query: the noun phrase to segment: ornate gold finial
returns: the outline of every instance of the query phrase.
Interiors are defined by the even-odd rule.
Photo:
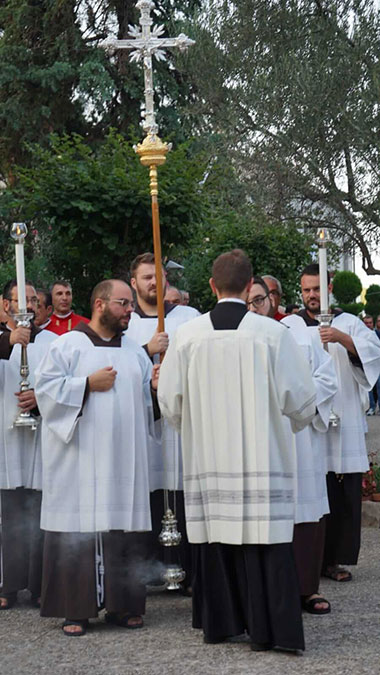
[[[145,166],[149,167],[154,166],[159,166],[164,164],[166,160],[166,155],[171,146],[161,141],[161,139],[156,135],[147,135],[142,143],[134,146],[135,152],[139,155],[141,163]]]

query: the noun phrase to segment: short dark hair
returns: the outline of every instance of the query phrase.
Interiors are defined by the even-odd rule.
[[[246,254],[240,249],[235,249],[226,253],[220,255],[214,262],[212,268],[212,277],[214,281],[216,289],[220,292],[224,292],[241,293],[252,278],[252,266],[250,261]]]
[[[55,286],[60,285],[66,288],[70,288],[71,292],[72,290],[72,286],[70,282],[66,280],[55,280],[51,286],[50,291],[52,293]]]
[[[37,294],[42,294],[44,297],[44,302],[45,308],[52,305],[52,296],[50,291],[45,289],[37,289]]]
[[[155,264],[155,258],[153,253],[149,252],[145,252],[145,253],[137,255],[135,258],[132,262],[130,268],[130,278],[134,277],[136,272],[138,268],[141,264]]]
[[[286,314],[290,314],[292,313],[294,309],[300,309],[300,305],[299,305],[295,303],[292,303],[287,305],[285,310]]]
[[[113,284],[113,280],[103,280],[96,285],[93,290],[91,294],[90,303],[91,311],[93,311],[94,304],[96,299],[100,298],[104,300],[109,300],[112,292]]]
[[[11,296],[12,291],[14,287],[17,287],[17,279],[10,279],[5,285],[3,289],[3,299],[5,299],[9,301],[12,299]],[[31,286],[35,288],[34,284],[31,280],[26,280],[25,282],[25,286]]]
[[[311,263],[306,266],[301,273],[301,278],[306,275],[313,276],[319,276],[320,272],[319,271],[319,264],[317,263]],[[327,271],[327,277],[328,283],[329,285],[331,278],[330,273],[331,272]]]
[[[269,289],[266,283],[262,277],[260,276],[254,276],[253,279],[253,283],[256,284],[261,285],[266,295],[269,295]]]

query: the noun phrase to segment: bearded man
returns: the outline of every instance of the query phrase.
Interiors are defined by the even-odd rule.
[[[96,285],[91,297],[91,320],[89,324],[82,323],[55,341],[38,370],[36,378],[36,394],[43,417],[43,492],[41,526],[46,531],[44,555],[41,615],[67,617],[62,629],[67,636],[79,636],[85,634],[89,618],[96,617],[103,605],[107,610],[106,621],[128,628],[140,628],[143,624],[142,615],[145,610],[145,585],[136,562],[139,545],[137,532],[150,530],[147,440],[153,393],[152,388],[157,386],[155,374],[151,382],[152,365],[145,352],[124,334],[129,322],[133,306],[132,292],[128,285],[118,280],[107,280]]]

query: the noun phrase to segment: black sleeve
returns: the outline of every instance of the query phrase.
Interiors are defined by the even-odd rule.
[[[150,387],[151,393],[151,397],[153,406],[153,410],[154,420],[155,421],[161,418],[161,413],[157,397],[157,392],[151,385]]]
[[[8,360],[12,352],[13,347],[14,346],[10,344],[9,338],[10,340],[10,331],[7,330],[0,334],[0,359]]]
[[[360,358],[359,357],[359,356],[353,354],[347,350],[349,360],[354,367],[358,367],[362,369],[363,371],[363,366]]]
[[[90,392],[89,383],[89,379],[87,376],[86,381],[86,385],[83,397],[82,406],[78,416],[79,417],[83,415],[83,409],[86,402],[88,398]]]

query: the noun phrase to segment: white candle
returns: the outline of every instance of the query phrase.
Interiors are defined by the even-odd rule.
[[[320,310],[321,314],[328,314],[329,304],[328,284],[327,275],[327,250],[324,245],[319,248],[319,258],[320,298]]]
[[[26,311],[27,304],[26,303],[25,275],[24,254],[24,244],[16,243],[15,247],[16,251],[16,273],[17,281],[18,303],[18,312],[21,313]]]

